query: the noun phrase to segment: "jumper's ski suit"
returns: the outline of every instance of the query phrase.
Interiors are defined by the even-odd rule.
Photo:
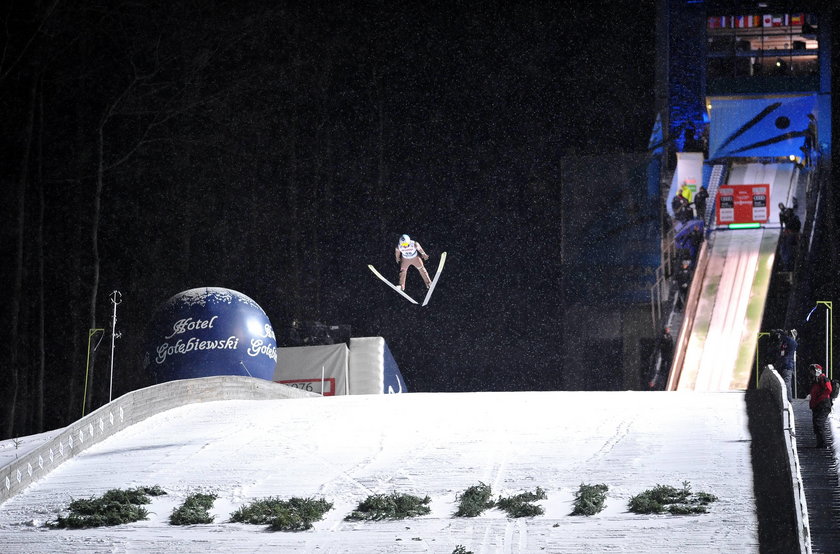
[[[419,258],[426,259],[429,257],[418,242],[411,240],[408,235],[402,235],[395,250],[395,254],[396,262],[401,264],[399,276],[399,286],[404,292],[408,267],[413,266],[417,268],[421,275],[427,288],[430,286],[431,280],[427,271],[424,266],[423,261]]]

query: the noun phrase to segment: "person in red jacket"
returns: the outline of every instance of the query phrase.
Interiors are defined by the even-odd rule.
[[[809,406],[812,411],[812,420],[816,441],[816,448],[825,448],[828,446],[826,438],[830,434],[827,432],[828,418],[832,408],[832,402],[831,398],[832,386],[831,382],[827,379],[823,372],[823,368],[818,364],[813,364],[809,366],[809,374],[811,378],[811,385],[809,399]]]

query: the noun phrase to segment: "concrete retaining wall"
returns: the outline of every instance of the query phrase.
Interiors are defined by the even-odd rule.
[[[759,389],[769,390],[782,413],[783,432],[790,470],[791,484],[794,496],[800,552],[811,552],[810,527],[804,487],[795,440],[790,439],[796,435],[795,422],[792,406],[787,400],[787,393],[784,381],[776,370],[764,370],[761,374],[758,385]]]
[[[193,403],[226,400],[265,400],[315,397],[319,395],[261,379],[235,376],[216,376],[204,378],[172,381],[127,393],[68,426],[51,440],[24,455],[0,469],[0,504],[44,476],[62,463],[102,440],[130,426],[156,414],[181,406]]]

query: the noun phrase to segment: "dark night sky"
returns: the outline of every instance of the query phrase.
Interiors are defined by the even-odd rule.
[[[20,304],[4,307],[3,322],[17,322],[20,350],[3,352],[22,361],[19,396],[30,406],[16,414],[20,431],[38,427],[30,413],[38,378],[39,260],[43,252],[46,353],[45,397],[49,399],[44,427],[62,424],[80,401],[93,271],[92,240],[100,123],[105,166],[98,240],[101,266],[96,323],[108,323],[110,290],[122,291],[115,391],[122,393],[144,384],[139,372],[144,329],[155,307],[179,291],[201,286],[224,286],[244,293],[258,301],[278,330],[296,319],[351,325],[354,336],[385,336],[412,391],[557,389],[571,382],[560,374],[560,163],[563,153],[644,150],[653,121],[654,5],[650,2],[589,2],[571,8],[556,2],[488,3],[326,3],[312,7],[258,2],[125,2],[115,9],[107,1],[9,11],[9,53],[0,65],[3,113],[11,114],[4,141],[3,181],[14,197],[2,209],[3,287],[15,290],[20,184],[25,183],[25,234]],[[431,304],[423,309],[407,303],[367,272],[368,262],[396,279],[393,249],[402,232],[422,242],[436,268],[439,252],[449,251],[447,266]],[[408,293],[423,297],[420,275],[409,273]],[[41,192],[44,209],[43,251],[37,238]]]

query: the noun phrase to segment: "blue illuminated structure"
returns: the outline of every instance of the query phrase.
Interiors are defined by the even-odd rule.
[[[148,328],[144,361],[144,366],[156,383],[174,380],[221,375],[237,375],[272,380],[277,360],[275,335],[268,317],[259,305],[246,295],[230,289],[214,287],[204,287],[184,291],[174,296],[158,308]]]
[[[672,145],[671,151],[693,150],[688,136],[692,134],[702,135],[706,118],[703,99],[705,92],[705,50],[697,39],[702,35],[706,19],[706,7],[704,2],[666,1],[661,2],[657,36],[658,40],[657,97],[661,105],[657,108],[666,118],[665,122]]]
[[[745,157],[750,158],[790,159],[790,156],[802,157],[809,123],[808,115],[816,111],[816,95],[805,95],[793,97],[754,97],[714,100],[713,108],[714,116],[710,132],[709,155],[710,160]]]
[[[666,143],[671,164],[674,152],[708,150],[709,159],[731,158],[778,159],[801,154],[807,121],[803,119],[810,112],[816,117],[816,142],[825,157],[831,143],[831,2],[812,1],[747,3],[730,0],[660,0],[657,5],[657,111],[667,132]],[[722,145],[741,129],[762,138],[749,141],[747,136],[740,137],[740,144]],[[776,101],[783,103],[775,113],[763,113],[755,104],[760,99],[771,112]],[[714,133],[722,124],[730,126],[726,134]],[[725,99],[728,103],[725,111],[717,111]],[[699,142],[691,143],[688,136],[693,134]],[[794,115],[783,114],[790,109]]]

